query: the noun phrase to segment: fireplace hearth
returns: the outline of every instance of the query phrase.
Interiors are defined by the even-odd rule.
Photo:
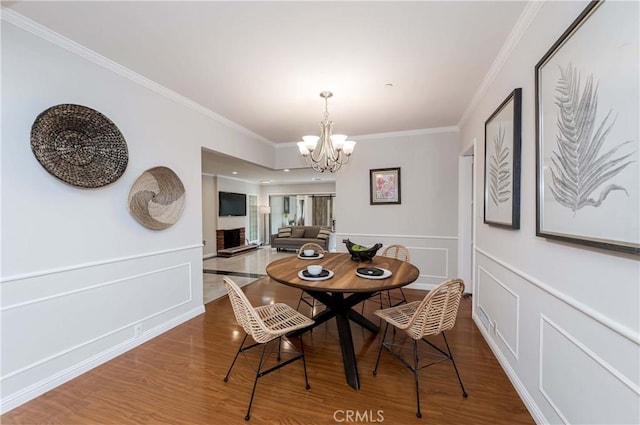
[[[223,257],[228,257],[243,253],[257,248],[257,245],[253,244],[249,245],[245,244],[245,227],[234,229],[220,229],[216,231],[217,247],[217,255]]]

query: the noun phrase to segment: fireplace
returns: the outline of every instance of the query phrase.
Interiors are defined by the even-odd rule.
[[[245,237],[245,229],[243,226],[242,228],[230,229],[221,229],[217,230],[217,250],[227,249],[239,246],[244,245]]]
[[[241,245],[240,240],[241,242],[240,235],[240,229],[232,229],[228,230],[224,230],[224,248],[236,247],[237,246]]]

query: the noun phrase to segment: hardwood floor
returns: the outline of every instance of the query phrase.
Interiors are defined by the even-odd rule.
[[[302,362],[296,362],[260,379],[258,385],[249,424],[332,424],[345,422],[406,424],[534,424],[533,420],[471,319],[471,299],[464,298],[455,328],[447,335],[469,398],[463,398],[451,364],[447,361],[425,369],[420,374],[422,419],[415,417],[415,390],[412,373],[384,351],[377,377],[372,376],[379,345],[379,337],[352,324],[352,328],[361,382],[361,391],[355,391],[345,383],[335,324],[331,320],[303,336],[311,390],[305,391]],[[254,377],[253,364],[239,358],[228,382],[222,380],[245,332],[236,324],[227,296],[206,305],[205,313],[89,372],[3,415],[0,419],[2,424],[239,424],[243,423]],[[263,278],[242,288],[255,306],[274,300],[296,306],[300,291]],[[404,290],[410,301],[425,296],[423,291]],[[372,320],[375,303],[368,302],[365,312]]]

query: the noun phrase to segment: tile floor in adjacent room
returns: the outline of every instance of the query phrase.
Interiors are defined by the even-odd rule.
[[[231,276],[238,285],[243,286],[261,277],[266,275],[265,270],[267,265],[271,262],[288,256],[295,255],[294,251],[279,252],[275,249],[265,246],[252,251],[227,258],[221,257],[212,257],[203,261],[203,269],[204,305],[222,296],[226,295],[226,291],[223,284],[223,279],[225,275]]]

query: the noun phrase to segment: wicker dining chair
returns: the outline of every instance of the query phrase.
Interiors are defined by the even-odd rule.
[[[451,360],[461,388],[463,397],[469,396],[465,390],[444,332],[452,329],[455,323],[460,303],[464,290],[464,282],[460,279],[452,279],[442,283],[428,293],[422,301],[416,301],[382,310],[378,310],[374,313],[386,322],[385,329],[373,374],[376,375],[383,348],[390,352],[397,359],[413,372],[415,381],[417,410],[416,417],[421,418],[418,374],[419,370],[446,360]],[[412,339],[413,351],[413,360],[411,364],[399,355],[400,350],[394,352],[393,348],[406,348],[402,341],[396,343],[395,333],[391,341],[385,341],[389,324],[404,332]],[[419,367],[417,340],[422,340],[437,352],[443,358]],[[424,337],[442,334],[446,347],[446,352]]]
[[[381,309],[385,307],[391,307],[408,302],[402,288],[397,288],[397,289],[381,291],[378,294],[378,303]],[[405,245],[394,244],[386,247],[379,255],[384,257],[397,259],[406,262],[410,262],[410,254],[408,249]],[[365,305],[369,301],[374,301],[373,297],[362,302],[361,314],[364,314]],[[395,293],[391,291],[398,291],[399,295]]]
[[[237,322],[245,330],[245,335],[227,373],[224,378],[224,382],[228,382],[229,376],[240,353],[261,345],[262,351],[256,372],[252,391],[245,420],[249,419],[258,379],[298,359],[302,359],[305,379],[305,389],[310,389],[308,381],[302,336],[299,337],[300,345],[300,353],[296,350],[290,342],[286,340],[293,349],[294,356],[280,363],[282,337],[291,332],[312,325],[313,321],[287,305],[282,303],[270,304],[254,308],[240,288],[229,278],[225,276],[224,281]],[[266,357],[272,351],[267,352],[267,344],[276,339],[278,345],[277,356],[278,363],[266,369]],[[255,343],[245,346],[246,339],[250,334]]]
[[[311,309],[311,315],[313,315],[317,306],[322,304],[318,302],[312,297],[308,295],[303,291],[302,291],[297,305],[296,310],[300,311],[299,310],[301,303],[307,304]],[[314,250],[315,253],[322,254],[326,252],[323,247],[318,244],[313,242],[309,242],[301,246],[298,251],[298,255],[302,254],[304,250],[310,249]]]

